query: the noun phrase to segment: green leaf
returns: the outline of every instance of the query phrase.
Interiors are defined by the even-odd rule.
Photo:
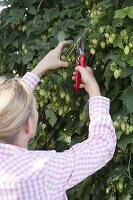
[[[6,20],[5,25],[5,26],[13,22],[14,22],[14,17],[10,17]]]
[[[131,86],[128,87],[128,88],[124,90],[123,94],[121,95],[120,99],[124,101],[123,102],[126,106],[129,113],[132,113],[133,111],[133,87]]]
[[[130,118],[130,122],[133,126],[133,114]]]
[[[33,58],[33,53],[30,52],[28,53],[22,58],[22,62],[24,65],[30,62]]]
[[[123,167],[120,167],[116,168],[113,172],[112,177],[112,181],[117,181],[119,179],[123,172]]]
[[[14,17],[18,19],[21,19],[24,15],[25,12],[24,9],[11,9],[9,12],[10,16]]]
[[[84,126],[85,122],[86,121],[81,121],[79,122],[78,122],[76,127],[76,131],[80,134],[81,128]]]
[[[71,116],[67,117],[66,122],[67,120],[66,125],[64,128],[68,130],[71,129],[72,129],[72,127],[74,123],[71,119],[70,117]]]
[[[16,47],[17,49],[18,47],[18,40],[14,40],[16,41],[13,41],[12,46]]]
[[[112,51],[110,53],[105,56],[104,62],[105,64],[108,60],[112,59],[110,60],[117,61],[119,58],[119,56]]]
[[[133,6],[129,6],[131,7],[128,7],[128,14],[127,14],[129,18],[133,19]]]
[[[2,45],[4,49],[10,44],[9,40],[6,40],[2,42]]]
[[[28,7],[38,1],[39,0],[22,0],[22,2],[23,2],[25,7]]]
[[[127,61],[127,63],[131,66],[133,66],[133,57],[130,57]]]
[[[113,73],[111,71],[109,66],[107,65],[104,73],[105,81],[105,85],[108,90],[108,88],[109,84],[112,76],[113,76]]]
[[[10,61],[12,62],[9,62],[8,67],[11,71],[14,67],[15,62],[14,61]]]
[[[53,111],[48,109],[48,110],[45,111],[46,117],[46,119],[49,119],[49,123],[53,126],[54,126],[57,120],[57,118],[54,112]]]
[[[65,32],[64,31],[60,31],[58,34],[58,40],[59,42],[64,41],[66,36],[65,37]]]
[[[65,31],[65,32],[69,30],[67,29],[72,29],[73,31],[75,22],[73,19],[67,19],[63,21],[60,23],[60,25],[61,29]]]
[[[113,43],[113,46],[116,47],[118,46],[119,48],[124,49],[124,46],[123,45],[121,36],[119,34],[118,38],[117,36]]]
[[[11,32],[8,38],[9,39],[3,40],[2,45],[4,49],[9,45],[12,44],[12,43],[15,39],[17,35],[17,33]]]
[[[65,8],[69,8],[70,7],[71,8],[76,6],[80,4],[80,1],[75,0],[71,1],[73,0],[66,0],[68,1],[65,0],[60,1],[62,2],[62,4]]]
[[[127,64],[126,63],[126,62],[119,59],[118,58],[117,63],[121,68],[125,68]]]
[[[122,9],[118,10],[115,11],[114,19],[115,18],[125,18],[127,16],[132,19],[133,19],[133,6],[129,6],[131,7],[126,7]]]
[[[133,68],[131,67],[126,67],[126,68],[122,70],[121,77],[122,78],[124,78],[132,74],[133,72]]]
[[[116,197],[114,196],[110,196],[109,200],[116,200]]]
[[[77,143],[81,143],[83,140],[81,136],[75,136],[72,140],[70,146],[71,147]]]
[[[32,139],[33,140],[30,140],[28,144],[28,148],[29,150],[33,150],[37,149],[37,141]]]
[[[11,69],[13,69],[13,68],[15,64],[15,63],[20,64],[21,60],[21,56],[18,54],[14,53],[10,53],[8,56],[7,63],[8,63],[8,67]]]
[[[59,76],[56,72],[52,74],[51,73],[49,74],[48,75],[53,82],[57,84],[60,84],[62,80],[62,78],[63,77]]]
[[[113,7],[113,1],[111,1],[103,0],[102,2],[103,6],[107,9],[111,7]]]
[[[92,176],[90,176],[86,178],[82,183],[80,187],[77,192],[78,199],[79,198],[81,198],[83,191],[86,187],[86,186],[91,184],[92,180]]]
[[[133,75],[132,73],[131,77],[132,83],[133,81]]]
[[[131,195],[129,194],[123,194],[123,197],[121,197],[125,200],[131,200]]]
[[[58,137],[57,141],[64,141],[66,143],[70,144],[71,142],[71,136],[66,135],[64,132],[60,132],[60,136]]]
[[[27,12],[32,15],[36,15],[36,11],[37,12],[35,7],[33,6],[32,6],[28,8]]]
[[[133,136],[131,135],[122,135],[120,139],[118,141],[117,146],[124,151],[125,151],[128,144],[132,143],[133,145]]]
[[[59,14],[59,10],[56,8],[52,8],[50,9],[45,9],[45,14],[44,12],[43,18],[45,21],[46,22],[50,23],[50,21],[56,18]],[[64,13],[63,11],[62,13]],[[49,25],[50,25],[50,24],[49,23]]]
[[[121,27],[123,23],[123,19],[117,19],[119,18],[115,19],[112,21],[112,26],[115,27]]]
[[[128,7],[125,7],[127,8],[116,10],[115,13],[114,18],[125,18],[127,15],[128,11]]]

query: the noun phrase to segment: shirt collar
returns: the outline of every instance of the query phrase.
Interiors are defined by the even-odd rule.
[[[24,149],[24,148],[9,144],[1,143],[0,144],[0,155],[10,155],[8,154],[12,155],[17,153],[18,152],[27,151],[27,149]]]

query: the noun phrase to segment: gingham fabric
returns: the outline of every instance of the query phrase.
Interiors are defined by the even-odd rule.
[[[116,145],[116,137],[115,132],[109,112],[110,103],[109,99],[104,97],[97,96],[90,98],[89,103],[89,114],[90,118],[89,133],[89,138],[83,142],[75,145],[68,150],[61,153],[54,151],[56,150],[46,151],[31,151],[17,146],[6,144],[0,143],[0,200],[67,200],[66,190],[72,187],[80,182],[103,167],[112,157],[114,153]],[[39,80],[33,74],[29,73],[22,77],[33,89]]]
[[[27,72],[23,77],[22,79],[30,86],[32,90],[34,90],[36,85],[38,84],[40,80],[37,76],[30,72]]]

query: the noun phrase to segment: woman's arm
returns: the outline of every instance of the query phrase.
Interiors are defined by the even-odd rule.
[[[88,176],[94,173],[101,168],[106,165],[106,164],[113,156],[115,150],[116,144],[116,137],[115,132],[111,118],[109,113],[110,103],[109,99],[102,97],[99,87],[93,73],[92,69],[88,68],[84,68],[79,66],[74,69],[79,71],[81,75],[81,81],[80,88],[85,88],[86,92],[90,95],[89,104],[89,114],[90,118],[89,133],[88,139],[81,143],[75,145],[71,148],[61,153],[55,153],[44,167],[45,174],[44,175],[47,186],[52,193],[55,191],[62,189],[65,190],[72,187],[77,184],[83,180]],[[49,53],[46,57],[47,59],[44,58],[37,67],[33,70],[30,78],[35,77],[41,77],[42,73],[50,69],[55,69],[64,65],[60,63],[57,64],[57,59],[59,63],[59,58],[61,51],[63,47],[63,43],[59,45],[56,50],[52,50],[52,54]],[[46,59],[51,60],[51,56],[55,56],[56,63],[54,67],[54,60],[46,63]],[[57,51],[59,53],[54,55],[53,51]],[[75,80],[75,71],[74,73],[72,79]],[[63,67],[67,67],[69,63],[65,63],[67,64]],[[24,77],[25,81],[28,83],[26,78]],[[33,82],[37,83],[35,79]],[[44,65],[47,63],[49,65]]]
[[[65,190],[70,188],[74,186],[83,180],[88,176],[94,173],[104,166],[105,166],[108,161],[112,158],[115,150],[116,144],[116,137],[115,132],[109,112],[110,103],[109,99],[104,97],[96,96],[89,99],[89,114],[90,118],[89,133],[88,139],[81,143],[75,145],[71,148],[61,153],[55,153],[55,157],[54,155],[49,162],[49,163],[45,169],[46,174],[45,179],[47,178],[48,188],[53,191],[63,187]]]

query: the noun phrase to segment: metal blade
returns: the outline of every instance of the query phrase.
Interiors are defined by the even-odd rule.
[[[84,44],[82,39],[80,39],[80,54],[83,54],[84,52]]]
[[[83,54],[84,54],[84,44],[81,38],[80,41],[78,37],[79,42],[77,44],[77,53],[78,55]]]

